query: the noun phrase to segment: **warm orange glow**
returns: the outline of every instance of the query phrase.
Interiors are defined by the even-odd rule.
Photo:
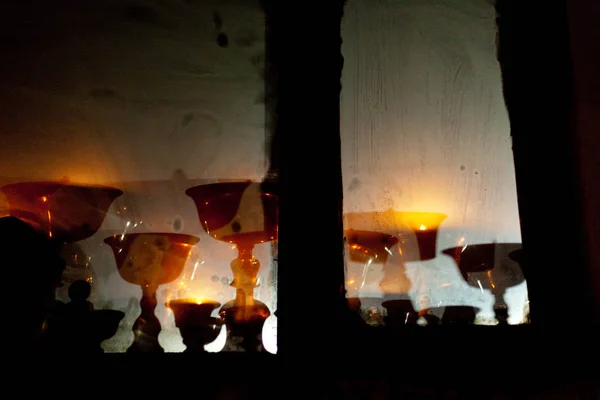
[[[164,325],[168,323],[168,318],[170,318],[173,313],[172,309],[169,306],[170,299],[171,295],[170,294],[167,298],[167,300],[165,303],[166,308],[166,312],[164,316],[161,320],[161,325]]]
[[[193,246],[200,239],[191,235],[160,233],[135,233],[133,234],[123,234],[119,239],[114,236],[104,240],[112,249],[116,259],[118,272],[125,281],[137,285],[148,285],[150,282],[152,287],[173,282],[182,273]]]
[[[191,298],[177,299],[169,299],[166,303],[166,307],[170,307],[171,302],[176,303],[197,304],[212,303],[213,301],[200,297],[189,297]]]
[[[199,265],[199,263],[197,260],[194,265],[194,267],[191,275],[190,280],[194,280],[194,279],[198,265]],[[203,261],[202,263],[204,263]]]
[[[45,196],[44,196],[41,198],[42,202],[45,202],[43,203],[47,202],[48,198]]]
[[[47,212],[48,217],[49,229],[48,227],[49,237],[52,237],[52,228],[51,230],[52,222],[51,213],[49,209]]]
[[[492,289],[496,289],[494,288],[496,287],[493,281],[492,275],[491,274],[491,270],[487,271],[487,273],[490,283]]]
[[[349,228],[359,230],[372,230],[391,233],[409,229],[413,231],[437,230],[441,224],[447,217],[445,214],[434,212],[413,212],[395,211],[390,209],[382,212],[369,212],[349,213],[344,216],[344,225]]]
[[[447,217],[443,214],[430,212],[396,212],[395,217],[396,221],[399,221],[401,225],[407,225],[414,230],[419,230],[421,231],[431,229],[433,230],[438,229],[443,220]]]

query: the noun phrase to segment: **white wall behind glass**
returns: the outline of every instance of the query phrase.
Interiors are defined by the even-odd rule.
[[[170,299],[182,296],[212,299],[224,303],[234,297],[235,289],[229,286],[232,277],[229,262],[238,255],[231,245],[214,240],[202,230],[193,201],[183,193],[190,186],[224,180],[260,180],[266,170],[264,84],[264,16],[258,1],[236,0],[231,1],[81,0],[59,7],[53,2],[36,0],[25,2],[3,2],[0,6],[0,44],[3,59],[0,66],[0,185],[13,182],[67,179],[75,183],[112,185],[125,192],[114,202],[100,230],[93,236],[65,249],[66,258],[77,252],[87,259],[94,279],[91,300],[97,308],[115,308],[127,313],[116,336],[104,344],[108,351],[124,351],[132,341],[131,326],[139,314],[140,288],[126,282],[118,275],[112,251],[101,242],[106,236],[126,232],[176,232],[196,235],[201,239],[177,282],[159,287],[156,313],[164,327],[159,340],[167,351],[180,351],[184,348],[171,312],[163,305]],[[255,296],[275,311],[276,297],[270,245],[256,245],[255,256],[261,260],[260,285]],[[227,46],[218,45],[219,32],[228,36]],[[65,289],[58,292],[60,300],[68,301]],[[4,203],[0,197],[0,215]],[[273,333],[269,339],[272,351]]]
[[[385,210],[435,212],[447,214],[438,239],[438,251],[458,245],[459,237],[465,237],[467,243],[521,242],[509,124],[502,93],[500,69],[495,56],[495,12],[491,2],[480,0],[349,0],[345,10],[342,33],[344,62],[341,99],[342,147],[344,182],[344,212],[381,212]],[[466,304],[481,307],[481,316],[492,314],[492,299],[490,293],[465,285],[450,257],[439,255],[433,260],[406,264],[407,273],[412,283],[409,293],[418,310],[421,296],[429,297],[432,305]],[[514,320],[518,322],[526,297],[526,285],[522,284],[507,292]],[[379,295],[371,290],[362,295]]]
[[[50,2],[13,2],[1,5],[0,21],[3,25],[4,60],[0,65],[0,87],[2,94],[0,152],[0,176],[28,179],[58,179],[68,176],[71,180],[95,183],[170,179],[174,171],[180,169],[190,178],[260,179],[265,168],[263,82],[262,71],[264,60],[264,16],[257,2],[240,0],[224,2],[213,0],[200,2],[170,1],[83,1],[69,3],[68,7],[57,7]],[[225,32],[230,40],[227,47],[217,46],[217,34]]]

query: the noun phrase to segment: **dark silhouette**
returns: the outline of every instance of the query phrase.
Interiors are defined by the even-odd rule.
[[[93,305],[88,299],[91,293],[91,286],[87,281],[79,280],[71,284],[68,291],[71,301],[56,310],[52,317],[45,343],[45,351],[51,353],[85,355],[103,353],[101,342],[110,338],[115,334],[119,324],[125,315],[123,312],[115,310],[95,310]]]
[[[96,232],[104,220],[108,209],[114,200],[124,192],[118,189],[104,186],[78,185],[71,184],[66,181],[47,181],[45,182],[19,182],[2,186],[0,190],[6,201],[8,213],[12,216],[3,218],[0,230],[1,253],[3,258],[4,270],[9,272],[8,280],[10,288],[17,291],[9,299],[19,299],[17,306],[10,308],[8,318],[17,328],[10,331],[16,335],[14,343],[22,343],[25,349],[37,351],[52,348],[58,337],[52,335],[61,331],[62,312],[64,307],[56,299],[56,289],[61,286],[62,277],[66,264],[60,253],[65,243],[72,243],[89,238]]]
[[[94,310],[94,306],[91,302],[87,300],[91,294],[91,285],[87,281],[79,280],[74,282],[69,286],[68,293],[71,300],[65,307],[65,311],[72,313],[82,314],[90,312]]]
[[[472,306],[460,305],[455,305],[451,306],[446,306],[440,323],[445,324],[470,325],[474,323],[477,314],[479,310],[478,308]]]
[[[443,254],[451,257],[455,262],[463,278],[470,286],[483,289],[489,290],[495,299],[494,309],[496,313],[496,318],[499,323],[507,322],[507,305],[504,298],[507,289],[520,284],[525,280],[524,274],[519,264],[511,258],[511,254],[521,248],[521,243],[485,243],[459,247],[455,247],[443,250]]]
[[[405,325],[416,325],[418,318],[418,312],[416,312],[410,299],[399,299],[397,300],[388,300],[383,302],[382,305],[387,311],[387,316],[384,317],[384,321],[387,327],[392,328],[396,328]]]
[[[431,310],[424,310],[424,312],[420,312],[420,317],[422,317],[426,322],[428,327],[429,326],[435,326],[441,324],[441,319],[437,316],[434,314],[429,311]]]
[[[368,327],[384,325],[383,317],[379,309],[381,305],[381,298],[363,297],[364,298],[354,297],[347,298],[348,314],[346,321],[352,329],[359,329]]]
[[[422,310],[419,315],[427,321],[427,325],[435,326],[440,324],[445,325],[470,325],[474,324],[479,308],[466,305],[450,305],[443,307],[434,307]],[[441,319],[437,316],[441,313],[442,315]]]
[[[220,306],[220,303],[212,301],[206,301],[199,304],[192,300],[183,299],[169,302],[165,305],[173,310],[176,325],[179,329],[184,343],[186,347],[185,353],[203,354],[207,353],[204,346],[214,341],[220,333],[222,325],[222,320],[211,316],[211,313]]]
[[[0,221],[0,263],[4,272],[8,274],[5,278],[8,293],[5,298],[16,301],[5,308],[9,314],[4,317],[10,325],[8,342],[14,350],[35,351],[40,349],[46,332],[51,313],[60,305],[55,302],[55,292],[61,281],[61,275],[65,267],[65,263],[58,255],[55,244],[49,237],[38,232],[28,224],[15,217],[2,217]]]
[[[494,310],[495,316],[498,322],[498,325],[508,325],[509,312],[507,307],[496,307]]]
[[[262,342],[262,332],[265,321],[270,316],[270,312],[267,306],[259,300],[254,300],[254,305],[237,305],[234,299],[224,305],[220,310],[219,315],[225,323],[227,330],[227,338],[224,351],[266,352]]]

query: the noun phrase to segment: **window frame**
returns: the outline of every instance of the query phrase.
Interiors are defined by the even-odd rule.
[[[344,279],[340,126],[340,96],[343,61],[341,50],[341,22],[345,0],[313,1],[291,4],[275,0],[263,0],[267,24],[267,68],[268,82],[267,119],[271,121],[272,153],[269,178],[278,179],[280,202],[278,253],[278,354],[219,353],[193,357],[185,354],[142,355],[104,354],[95,366],[98,370],[145,375],[148,367],[183,362],[206,363],[210,370],[203,370],[203,378],[258,379],[275,376],[309,362],[311,376],[320,373],[325,377],[392,377],[399,382],[423,386],[475,384],[477,379],[487,379],[510,368],[513,375],[527,376],[530,384],[546,384],[531,378],[531,370],[562,378],[586,374],[582,368],[566,367],[579,358],[573,349],[591,342],[592,335],[585,325],[574,326],[554,317],[562,312],[573,312],[567,303],[556,304],[555,286],[571,285],[565,293],[572,301],[586,304],[591,295],[584,279],[586,267],[581,200],[573,124],[572,79],[564,1],[545,3],[543,10],[531,0],[498,0],[496,6],[503,18],[499,19],[504,79],[512,93],[509,107],[523,245],[528,258],[528,282],[533,323],[529,326],[451,328],[408,330],[399,334],[364,331],[352,324],[347,312],[343,289]],[[541,204],[562,209],[562,229],[580,233],[561,238],[561,246],[571,249],[571,253],[552,254],[540,232],[551,232],[557,226],[546,214]],[[469,379],[465,381],[465,370],[455,367],[475,343],[494,350],[484,368],[468,368]],[[556,192],[555,173],[566,170],[570,179],[564,179],[565,190]],[[402,359],[395,369],[384,369],[391,357]],[[434,381],[426,372],[433,368],[445,372]],[[565,278],[561,273],[565,262],[570,263],[573,274]],[[501,358],[503,354],[524,354],[523,361]],[[537,30],[552,27],[546,42]],[[545,133],[544,151],[539,151],[538,140]],[[244,378],[230,375],[240,368],[244,370]],[[547,352],[546,341],[554,342],[553,353]],[[192,377],[197,371],[181,371],[181,376]],[[546,65],[549,53],[554,53],[554,63]],[[583,308],[575,311],[578,317],[591,310]],[[554,116],[552,120],[541,118],[549,113]]]
[[[344,349],[364,339],[378,343],[379,354],[353,354],[351,360],[363,359],[366,365],[382,363],[392,352],[431,359],[438,349],[423,350],[434,343],[465,348],[475,341],[492,342],[499,354],[528,354],[527,363],[509,366],[514,370],[555,370],[586,375],[577,368],[565,369],[563,362],[576,360],[566,354],[574,342],[584,347],[591,342],[590,326],[585,323],[587,313],[591,312],[591,289],[586,283],[587,264],[584,234],[584,220],[581,210],[582,199],[573,114],[573,77],[565,1],[546,3],[543,8],[533,2],[510,0],[497,0],[494,5],[498,14],[499,41],[503,47],[497,54],[502,66],[504,91],[508,102],[523,246],[526,256],[528,286],[530,294],[532,325],[485,329],[475,326],[459,329],[445,327],[434,333],[425,331],[405,333],[418,352],[406,349],[405,343],[398,344],[398,337],[360,333],[350,334],[344,316],[344,304],[339,271],[343,271],[342,228],[341,215],[342,211],[341,180],[339,139],[339,122],[328,119],[322,109],[328,108],[329,116],[339,117],[339,82],[342,75],[331,68],[309,69],[291,50],[287,54],[290,69],[313,79],[312,86],[306,77],[294,89],[295,100],[290,99],[279,116],[283,126],[287,118],[298,123],[292,127],[280,127],[287,143],[281,145],[280,152],[289,163],[281,165],[282,181],[279,254],[281,264],[289,263],[288,268],[280,268],[280,292],[307,290],[303,285],[292,279],[290,269],[301,268],[302,262],[293,258],[294,248],[289,243],[310,235],[312,231],[299,225],[310,219],[312,213],[333,225],[323,232],[319,242],[333,244],[322,248],[323,259],[338,267],[322,271],[322,282],[309,287],[313,296],[321,292],[321,308],[331,310],[326,318],[316,317],[314,323],[343,326],[329,329],[322,338],[331,341],[327,346],[304,337],[303,321],[279,317],[280,354],[303,359],[313,357],[326,358],[325,353],[338,361],[346,359]],[[309,35],[311,54],[329,66],[339,63],[341,39],[329,27],[340,28],[339,14],[343,1],[329,4],[329,11],[311,19],[313,29],[329,36]],[[306,191],[304,174],[321,183],[319,199],[328,198],[320,210],[294,213],[286,207],[286,200],[294,198],[311,203]],[[323,97],[312,103],[315,119],[327,122],[300,136],[307,124],[300,122],[303,101],[317,83],[322,85]],[[560,236],[560,246],[570,250],[557,253],[549,251],[549,243],[540,233],[556,231],[556,223],[546,212],[547,207],[561,211],[560,230],[569,234]],[[550,360],[545,354],[545,341],[552,341],[559,356]],[[291,302],[288,309],[302,311],[302,301],[279,295],[281,300]],[[322,165],[312,161],[302,163],[298,153],[311,152],[311,160],[323,160]],[[301,28],[301,22],[277,31],[283,36]],[[557,286],[569,301],[557,302]],[[567,322],[556,315],[570,315],[569,321],[582,321],[582,325]],[[561,176],[561,190],[557,191],[556,176]],[[569,275],[564,274],[565,264],[570,266]],[[572,304],[582,305],[574,311]]]

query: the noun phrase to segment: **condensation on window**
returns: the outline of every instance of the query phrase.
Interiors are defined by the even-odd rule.
[[[344,225],[346,245],[346,295],[350,304],[370,325],[407,324],[471,323],[484,325],[527,323],[528,317],[527,287],[519,262],[521,240],[509,122],[503,98],[501,73],[496,56],[495,8],[489,1],[477,0],[423,1],[417,0],[372,1],[351,0],[346,4],[342,30],[344,63],[341,98],[342,157],[344,182]]]
[[[267,138],[265,123],[265,20],[258,2],[234,1],[123,2],[115,0],[75,3],[62,7],[38,0],[6,4],[0,16],[3,38],[3,62],[0,66],[0,160],[0,215],[17,215],[55,239],[67,239],[60,252],[67,265],[55,299],[66,306],[74,301],[68,287],[82,280],[91,286],[91,292],[79,291],[78,301],[85,297],[95,310],[115,310],[118,327],[101,345],[105,352],[126,352],[132,348],[153,351],[179,352],[193,348],[200,351],[203,344],[181,338],[184,330],[195,326],[178,326],[174,313],[178,299],[206,305],[202,307],[187,306],[179,309],[197,313],[212,324],[205,338],[207,351],[276,350],[276,233],[264,207],[275,205],[246,181],[260,182],[268,169]],[[230,338],[221,317],[226,305],[232,320],[255,318],[252,344]],[[214,195],[186,192],[193,187],[234,182],[238,184]],[[250,276],[232,265],[250,241],[253,248],[242,253],[252,258]],[[209,209],[224,214],[207,222],[198,202],[201,198],[219,207]],[[241,299],[254,310],[242,313],[229,302]],[[235,235],[254,235],[253,240],[237,241]],[[232,238],[217,229],[231,227]]]

